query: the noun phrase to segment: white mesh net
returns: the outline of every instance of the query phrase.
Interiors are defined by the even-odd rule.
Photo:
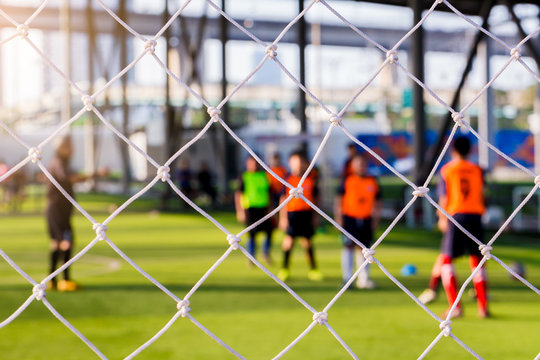
[[[41,301],[54,316],[75,334],[102,359],[107,358],[100,350],[58,312],[46,298],[46,284],[66,268],[79,260],[100,241],[104,241],[120,256],[149,281],[177,303],[177,312],[155,335],[125,358],[132,359],[163,335],[178,318],[188,318],[192,323],[238,358],[244,357],[211,332],[190,313],[190,299],[205,281],[233,251],[240,251],[309,311],[312,317],[306,317],[307,327],[274,358],[281,358],[317,325],[325,326],[354,360],[359,358],[332,327],[329,312],[362,270],[369,263],[376,264],[386,276],[430,316],[435,320],[439,333],[418,358],[423,359],[443,337],[449,337],[479,360],[483,358],[455,335],[452,331],[450,319],[467,286],[488,260],[495,261],[540,296],[540,290],[523,278],[491,252],[496,241],[504,229],[533,195],[540,185],[540,176],[520,164],[488,142],[465,120],[464,113],[477,101],[512,62],[517,62],[539,82],[540,78],[521,57],[520,48],[540,32],[540,27],[512,47],[493,34],[478,25],[445,0],[436,0],[418,23],[390,49],[374,41],[349,21],[324,0],[312,0],[283,30],[271,44],[263,42],[247,29],[233,19],[210,0],[205,1],[228,21],[265,49],[266,54],[253,71],[231,91],[217,106],[213,106],[171,71],[155,53],[157,41],[191,1],[186,0],[163,27],[154,37],[147,40],[122,19],[101,0],[95,1],[116,21],[144,45],[144,50],[129,64],[93,94],[87,94],[43,53],[34,43],[29,33],[33,21],[50,2],[45,0],[24,23],[19,23],[0,8],[0,15],[12,24],[17,31],[1,41],[0,45],[13,41],[22,41],[32,48],[44,62],[63,78],[80,96],[84,105],[75,115],[39,144],[27,144],[2,121],[0,126],[28,150],[28,156],[0,178],[1,182],[24,166],[33,162],[91,224],[97,236],[70,260],[57,270],[38,282],[28,275],[0,249],[0,256],[33,286],[30,296],[13,314],[0,323],[0,329],[14,320],[34,301]],[[229,243],[229,247],[192,288],[184,297],[177,296],[131,260],[107,235],[108,225],[129,205],[160,181],[167,183],[177,195],[224,233],[224,240]],[[446,143],[426,181],[422,184],[414,184],[371,149],[354,137],[341,121],[343,115],[351,105],[377,77],[385,67],[396,67],[421,87],[451,113],[455,122]],[[317,104],[326,111],[330,125],[297,188],[292,186],[272,171],[220,117],[220,110],[259,70],[267,60],[275,62],[284,73]],[[302,198],[321,216],[361,247],[366,260],[359,267],[353,276],[322,309],[315,309],[292,289],[250,255],[241,243],[241,237],[259,224],[278,213],[293,197]],[[170,164],[207,132],[213,126],[220,126],[256,159],[263,168],[289,189],[289,197],[259,221],[234,234],[183,194],[170,178]],[[376,257],[376,249],[418,198],[425,198],[477,244],[483,256],[481,262],[464,282],[459,290],[458,297],[446,319],[440,318],[418,300]],[[106,127],[144,157],[157,169],[155,178],[117,209],[100,224],[61,187],[43,164],[41,158],[42,149],[86,112],[93,112]],[[366,247],[302,194],[302,184],[315,165],[329,138],[336,131],[340,131],[375,158],[410,187],[412,196],[410,200],[370,248]],[[153,59],[166,73],[206,107],[211,119],[199,133],[163,164],[158,163],[120,132],[111,123],[94,105],[95,99],[141,60],[148,57]],[[440,207],[430,194],[428,186],[445,154],[459,127],[466,128],[482,143],[531,177],[531,188],[527,195],[487,243],[483,244]],[[460,109],[454,109],[408,70],[396,55],[400,47],[426,20],[438,7],[446,7],[507,50],[508,56],[506,62],[472,100]],[[325,7],[354,32],[381,51],[386,57],[368,80],[339,112],[333,112],[295,77],[280,61],[278,45],[293,25],[315,6]]]

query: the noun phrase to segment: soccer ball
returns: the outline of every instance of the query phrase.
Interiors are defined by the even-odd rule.
[[[415,265],[411,264],[406,264],[402,267],[401,271],[401,275],[405,277],[412,276],[417,274],[417,268]]]

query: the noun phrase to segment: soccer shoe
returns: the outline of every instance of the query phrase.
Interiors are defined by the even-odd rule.
[[[459,307],[456,307],[450,319],[459,318],[463,316],[463,310],[461,306],[457,306]],[[441,318],[446,319],[449,313],[450,309],[450,306],[448,309],[444,311],[444,312],[441,316]]]
[[[263,256],[265,261],[267,265],[272,265],[273,261],[272,263],[272,259],[270,255],[271,254],[264,254]]]
[[[468,294],[471,300],[476,301],[477,299],[476,293],[475,289],[472,288],[468,290]]]
[[[377,284],[373,281],[369,279],[364,279],[366,280],[358,281],[356,283],[356,287],[359,289],[364,289],[368,290],[375,289],[376,285]]]
[[[289,270],[284,268],[278,272],[277,277],[284,282],[288,280],[290,275]]]
[[[436,299],[437,295],[437,292],[432,289],[428,288],[427,287],[418,297],[419,301],[423,304],[427,304],[432,302]]]
[[[70,292],[78,290],[79,286],[74,282],[69,280],[60,280],[57,285],[57,287],[58,291],[63,292]]]
[[[56,282],[51,280],[47,284],[47,290],[56,290],[57,288],[57,284]]]
[[[321,281],[323,280],[323,276],[321,272],[320,271],[316,269],[313,269],[308,272],[308,279],[312,281]]]
[[[481,309],[483,308],[479,308],[478,311],[478,316],[483,319],[491,317],[491,315],[487,308]]]

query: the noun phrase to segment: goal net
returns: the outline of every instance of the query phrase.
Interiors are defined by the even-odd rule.
[[[254,69],[217,104],[213,104],[167,67],[165,62],[156,55],[156,48],[162,44],[158,41],[189,4],[197,0],[184,0],[174,11],[163,27],[152,37],[146,37],[134,30],[127,19],[123,19],[102,0],[95,0],[96,4],[139,42],[143,50],[125,67],[92,93],[88,93],[39,48],[33,39],[32,28],[34,21],[52,2],[45,0],[25,22],[18,22],[9,14],[0,8],[0,17],[12,23],[12,33],[0,40],[0,45],[12,42],[20,42],[36,53],[45,65],[58,74],[79,95],[83,105],[69,120],[64,122],[50,135],[38,143],[27,143],[4,122],[0,122],[0,127],[27,150],[27,156],[0,178],[2,182],[22,167],[35,166],[45,175],[87,220],[95,233],[95,238],[60,268],[42,279],[34,279],[26,273],[0,248],[0,257],[30,283],[28,299],[11,315],[0,323],[0,329],[14,320],[33,302],[40,302],[63,324],[102,359],[108,358],[60,313],[46,297],[46,284],[69,266],[75,263],[99,242],[106,242],[118,255],[175,302],[177,307],[175,314],[156,334],[125,358],[132,359],[156,341],[180,318],[185,318],[238,358],[244,358],[241,354],[218,337],[189,310],[192,297],[214,271],[234,252],[240,252],[307,309],[306,328],[273,358],[281,358],[316,326],[323,326],[334,336],[353,359],[359,358],[332,326],[332,308],[368,263],[376,266],[433,320],[433,327],[438,330],[435,338],[426,340],[426,350],[417,357],[423,359],[443,337],[449,337],[479,360],[483,357],[452,332],[452,315],[466,288],[487,261],[500,265],[539,296],[540,290],[514,271],[492,252],[501,233],[533,196],[540,185],[540,176],[511,158],[481,136],[467,120],[466,113],[512,63],[517,63],[539,82],[540,76],[521,58],[521,49],[540,32],[540,27],[516,44],[509,44],[476,23],[453,6],[451,0],[436,0],[417,23],[396,43],[388,48],[375,41],[325,0],[314,0],[306,2],[304,10],[291,20],[271,43],[263,42],[246,27],[236,21],[212,0],[204,2],[247,36],[266,53]],[[228,248],[186,294],[176,294],[143,270],[116,245],[114,237],[109,237],[108,228],[115,225],[113,220],[131,204],[159,182],[163,182],[172,189],[177,196],[208,220],[208,226],[214,226],[223,232],[223,240]],[[393,67],[420,86],[452,115],[454,122],[447,140],[425,182],[417,185],[362,142],[358,140],[342,121],[343,116],[353,103],[375,80],[385,68]],[[302,198],[316,212],[361,247],[365,260],[356,270],[353,276],[323,308],[315,308],[250,254],[243,246],[242,237],[255,227],[276,214],[293,198]],[[288,78],[325,112],[329,126],[298,186],[294,187],[274,172],[221,117],[221,109],[267,62],[274,62]],[[260,220],[237,233],[232,233],[181,191],[171,179],[171,164],[214,127],[221,127],[267,171],[288,189],[287,199]],[[483,256],[479,264],[462,284],[457,298],[446,319],[437,316],[397,279],[377,257],[377,249],[409,209],[422,197],[443,214],[472,240],[477,244]],[[302,185],[318,161],[330,137],[338,131],[344,134],[407,185],[410,192],[410,199],[370,248],[344,230],[333,218],[303,196]],[[150,182],[101,222],[93,217],[61,187],[42,162],[42,152],[63,132],[88,112],[92,112],[108,130],[147,160],[155,169],[155,175]],[[188,91],[191,97],[206,108],[209,118],[202,130],[165,162],[160,164],[116,128],[111,119],[95,106],[95,99],[143,59],[149,59],[159,66],[171,79]],[[459,128],[466,129],[483,144],[528,175],[531,182],[528,191],[496,233],[484,244],[467,231],[436,202],[429,185]],[[469,102],[460,108],[454,108],[410,72],[397,55],[400,48],[434,12],[442,8],[452,12],[507,50],[505,63]],[[369,43],[383,55],[383,59],[368,79],[339,111],[334,111],[321,100],[288,69],[280,55],[280,44],[291,28],[315,7],[324,7],[358,36]]]

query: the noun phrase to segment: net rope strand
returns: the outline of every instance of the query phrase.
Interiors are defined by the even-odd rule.
[[[8,172],[0,177],[0,183],[20,168],[33,163],[91,224],[97,236],[66,263],[38,283],[27,274],[0,248],[0,257],[31,285],[29,297],[9,316],[0,323],[1,328],[12,322],[34,301],[39,301],[101,359],[108,358],[52,306],[46,297],[46,283],[82,257],[100,241],[104,241],[125,261],[172,300],[171,309],[172,316],[153,336],[124,358],[133,359],[157,340],[180,318],[187,318],[204,333],[240,360],[245,358],[192,316],[189,300],[206,280],[234,251],[238,250],[303,306],[307,311],[305,329],[273,358],[278,359],[286,354],[316,326],[323,325],[353,359],[358,358],[352,349],[330,325],[329,312],[362,270],[370,263],[375,263],[389,279],[437,322],[438,334],[417,358],[424,359],[443,337],[449,337],[478,360],[483,358],[453,333],[450,319],[467,286],[487,261],[493,260],[539,296],[540,290],[518,274],[492,252],[494,244],[504,229],[527,203],[540,186],[540,176],[520,164],[478,134],[464,118],[464,114],[487,90],[512,62],[518,63],[540,83],[540,77],[522,59],[520,50],[525,43],[540,33],[540,26],[524,38],[513,48],[491,32],[483,28],[458,10],[447,0],[435,0],[420,20],[400,39],[389,50],[372,39],[324,0],[313,0],[287,24],[271,43],[265,43],[235,20],[211,0],[202,0],[255,43],[265,48],[265,54],[252,71],[241,81],[214,107],[207,100],[171,71],[155,53],[158,41],[175,20],[183,21],[180,17],[185,8],[196,0],[185,0],[154,36],[148,39],[140,34],[101,0],[95,0],[111,18],[143,45],[144,49],[132,61],[92,94],[87,94],[71,79],[32,41],[31,26],[34,19],[47,7],[49,0],[44,0],[24,23],[19,23],[0,8],[0,16],[12,24],[15,32],[0,41],[0,46],[13,41],[24,41],[52,71],[58,74],[80,96],[83,106],[70,120],[62,124],[36,146],[25,143],[7,124],[0,120],[0,127],[20,145],[28,150],[28,156],[19,162]],[[182,298],[176,295],[143,269],[124,253],[107,234],[108,227],[115,225],[113,219],[160,181],[166,183],[183,200],[224,234],[225,251]],[[451,113],[455,124],[425,183],[416,185],[366,145],[354,137],[341,121],[343,115],[353,103],[375,80],[386,66],[395,66]],[[295,197],[303,199],[309,206],[338,230],[362,248],[365,258],[348,281],[327,304],[322,310],[318,311],[250,254],[241,244],[241,237],[259,224],[276,214]],[[275,173],[220,117],[221,109],[269,60],[273,61],[289,79],[328,114],[329,126],[296,189]],[[212,126],[220,126],[268,172],[290,191],[289,196],[276,208],[259,221],[246,227],[234,235],[209,214],[190,200],[170,179],[170,165],[209,131]],[[477,244],[483,256],[480,262],[463,283],[446,319],[441,319],[422,303],[377,259],[375,250],[383,241],[418,198],[424,198]],[[327,141],[332,135],[335,127],[368,153],[411,188],[411,198],[369,249],[302,194],[302,185],[324,150]],[[92,112],[112,133],[145,158],[156,170],[156,174],[150,182],[127,200],[100,224],[60,186],[48,171],[41,159],[41,150],[86,112]],[[534,178],[531,190],[487,243],[483,244],[465,229],[451,216],[441,208],[429,194],[429,186],[459,127],[467,128],[478,140],[519,169]],[[210,119],[202,129],[162,165],[157,162],[118,130],[94,105],[95,99],[138,64],[145,57],[151,57],[161,69],[207,109]],[[468,23],[508,50],[508,59],[500,69],[460,111],[454,109],[400,63],[397,53],[401,45],[432,15],[438,6],[445,6]],[[370,77],[338,112],[334,113],[312,92],[295,77],[279,59],[278,45],[290,29],[315,6],[323,6],[352,31],[382,52],[385,57]],[[540,353],[533,359],[540,360]]]

